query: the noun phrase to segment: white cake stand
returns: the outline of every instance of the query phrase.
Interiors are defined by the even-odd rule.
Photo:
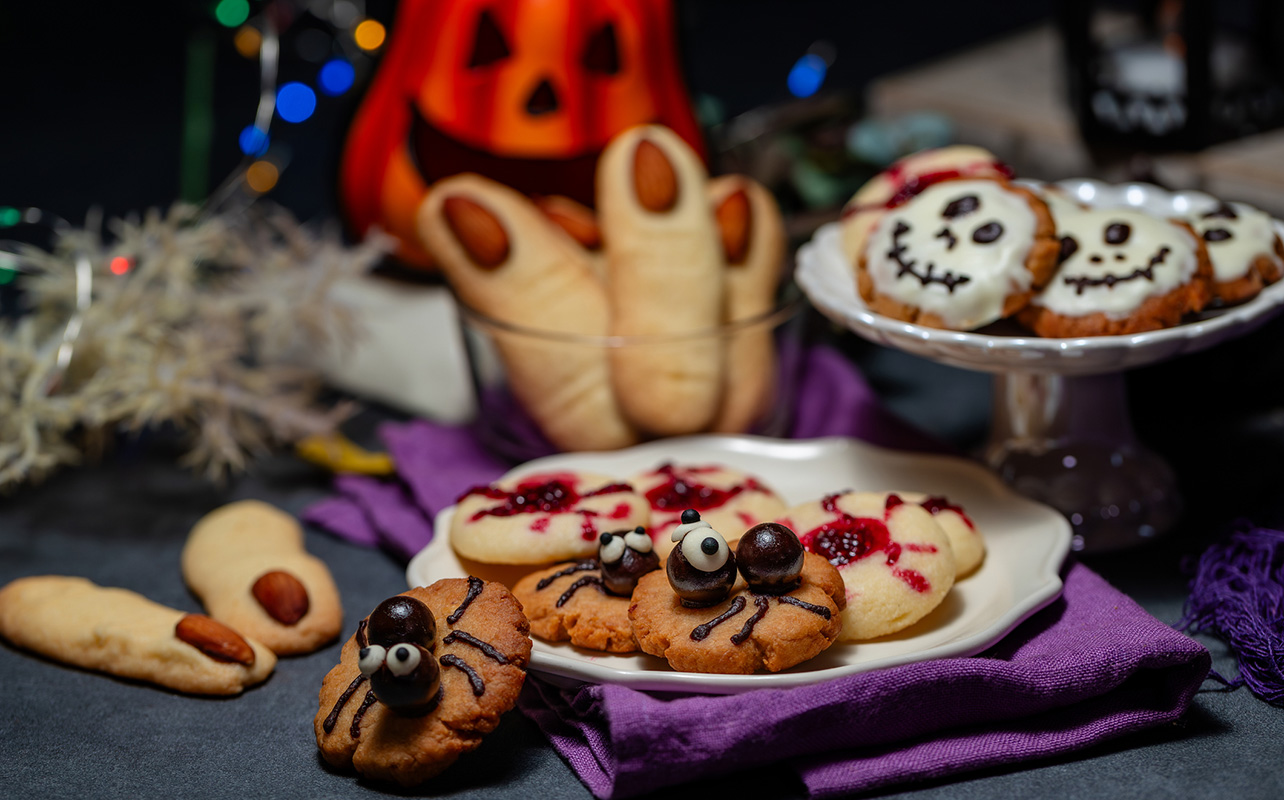
[[[1164,532],[1177,521],[1182,506],[1170,465],[1137,441],[1129,418],[1124,377],[1127,370],[1202,350],[1254,330],[1284,308],[1284,280],[1271,286],[1250,302],[1207,312],[1196,320],[1173,328],[1135,335],[1062,339],[1038,338],[1005,321],[976,332],[943,331],[893,320],[869,311],[857,294],[853,270],[841,252],[838,223],[821,227],[812,240],[799,249],[796,280],[814,305],[829,318],[870,341],[960,368],[994,373],[994,387],[991,430],[981,458],[1018,492],[1059,509],[1073,525],[1075,550],[1100,552],[1131,547]],[[1181,216],[1218,203],[1216,199],[1198,192],[1172,192],[1147,184],[1109,185],[1087,179],[1059,183],[1064,190],[1087,204],[1102,207],[1135,207],[1166,216]],[[1284,223],[1275,220],[1276,229],[1284,236]]]

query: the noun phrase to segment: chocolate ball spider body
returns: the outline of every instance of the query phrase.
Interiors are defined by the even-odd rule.
[[[688,509],[681,516],[682,523],[673,531],[672,540],[679,543],[671,552],[666,563],[666,572],[671,586],[684,607],[697,608],[714,605],[727,598],[737,577],[736,559],[723,537],[706,522],[702,521],[696,510]]]
[[[748,530],[737,543],[736,554],[738,567],[752,591],[764,594],[784,594],[797,588],[801,582],[801,575],[804,559],[804,549],[796,534],[786,526],[772,522],[757,524]]]
[[[409,716],[421,715],[435,709],[440,696],[440,668],[434,653],[436,642],[436,621],[428,607],[418,600],[405,596],[396,596],[381,603],[369,616],[366,629],[367,645],[360,650],[358,663],[361,673],[369,679],[371,688],[377,698],[398,713]]]
[[[610,594],[626,597],[631,596],[639,579],[644,575],[659,568],[660,558],[654,551],[651,539],[644,528],[639,526],[634,531],[613,533],[605,532],[600,535],[599,556],[603,585]]]

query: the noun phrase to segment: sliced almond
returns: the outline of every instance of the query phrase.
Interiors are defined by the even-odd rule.
[[[678,196],[678,186],[676,173],[668,158],[658,146],[645,138],[638,142],[634,156],[633,168],[634,188],[639,204],[649,211],[656,213],[666,212],[676,204]]]
[[[601,231],[590,209],[567,198],[556,197],[538,199],[537,204],[543,213],[582,246],[589,250],[599,250],[602,246]]]
[[[309,606],[309,599],[306,588],[296,577],[287,572],[278,570],[265,573],[256,580],[252,587],[252,594],[268,614],[276,621],[288,626],[296,624],[307,613]]]
[[[743,188],[737,189],[726,197],[715,210],[716,221],[719,228],[724,256],[729,264],[740,264],[744,262],[748,253],[752,210],[747,192]]]
[[[175,637],[191,645],[216,661],[241,664],[247,667],[253,666],[255,662],[255,653],[246,640],[231,628],[207,616],[199,614],[187,614],[178,621],[175,628]]]
[[[502,224],[494,214],[475,201],[461,196],[451,196],[443,199],[442,210],[447,225],[468,255],[478,265],[487,269],[493,269],[501,265],[508,257],[510,249],[509,238]]]

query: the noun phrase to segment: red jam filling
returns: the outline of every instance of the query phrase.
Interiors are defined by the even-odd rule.
[[[911,544],[903,545],[892,541],[885,520],[852,516],[837,507],[838,494],[823,497],[820,504],[825,511],[835,514],[835,518],[800,536],[800,540],[806,550],[821,555],[838,567],[870,556],[876,553],[883,553],[887,564],[895,576],[916,592],[925,593],[931,590],[931,583],[918,571],[896,566],[904,549],[913,552],[937,552],[933,545]],[[902,504],[901,498],[894,494],[887,497],[885,515],[889,516],[892,509]]]
[[[535,476],[518,484],[511,492],[492,486],[480,486],[471,488],[460,496],[457,502],[471,495],[479,495],[502,502],[472,513],[470,520],[475,521],[486,516],[506,517],[530,513],[558,514],[577,513],[584,517],[581,527],[581,537],[587,541],[595,539],[599,532],[592,519],[600,515],[597,511],[573,508],[579,501],[585,498],[621,492],[631,492],[633,487],[624,483],[611,483],[581,494],[575,488],[576,476],[568,473]],[[629,506],[621,502],[610,512],[609,519],[623,519],[629,515]],[[531,522],[531,531],[544,533],[550,525],[548,517]]]
[[[653,509],[665,511],[680,511],[690,508],[702,511],[721,507],[733,498],[747,491],[768,492],[767,488],[752,478],[725,489],[720,489],[702,484],[693,476],[718,471],[718,467],[685,467],[680,470],[667,462],[656,469],[654,473],[665,476],[665,481],[646,492],[646,497]]]

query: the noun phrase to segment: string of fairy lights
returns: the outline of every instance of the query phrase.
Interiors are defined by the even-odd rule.
[[[383,24],[367,15],[363,0],[219,0],[208,11],[218,26],[233,30],[232,44],[239,55],[259,62],[259,99],[253,120],[241,129],[236,143],[243,157],[238,165],[202,203],[204,213],[215,213],[235,197],[247,203],[275,188],[288,159],[288,148],[273,146],[273,123],[278,120],[289,125],[303,124],[313,116],[323,98],[338,98],[353,88],[362,72],[386,42],[387,32]],[[128,255],[114,255],[97,265],[85,251],[77,251],[72,258],[75,281],[75,305],[53,355],[54,367],[43,389],[45,393],[54,392],[71,359],[74,345],[93,295],[95,273],[123,276],[131,271],[135,260]],[[44,229],[58,235],[72,228],[71,223],[55,213],[36,207],[0,206],[0,234],[22,226]],[[306,14],[315,22],[292,37],[295,53],[307,62],[319,62],[312,81],[279,81],[283,33]],[[26,268],[20,254],[22,243],[0,238],[0,289],[12,283]],[[86,220],[86,228],[101,226],[101,219]]]

